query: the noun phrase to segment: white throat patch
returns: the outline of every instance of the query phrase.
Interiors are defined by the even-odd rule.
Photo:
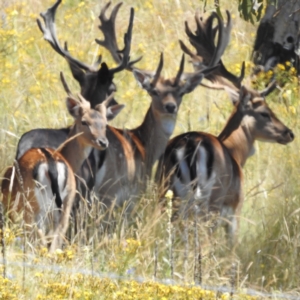
[[[170,136],[172,135],[174,130],[176,121],[175,121],[173,117],[168,117],[170,118],[165,118],[161,121],[162,127],[163,132],[167,135]]]

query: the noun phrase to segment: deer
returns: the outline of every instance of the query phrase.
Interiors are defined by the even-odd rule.
[[[121,129],[110,126],[107,127],[107,137],[111,145],[109,151],[101,152],[95,149],[92,153],[95,162],[93,173],[90,177],[89,187],[93,188],[97,199],[108,209],[115,205],[121,207],[127,200],[129,203],[128,208],[128,212],[130,212],[138,196],[147,189],[147,179],[150,179],[153,165],[163,153],[168,141],[174,130],[178,111],[184,95],[193,91],[199,84],[205,74],[215,68],[215,66],[192,74],[183,74],[184,64],[184,56],[182,56],[179,70],[175,78],[165,79],[160,76],[163,66],[163,54],[161,54],[159,63],[156,71],[152,73],[148,71],[145,72],[139,69],[133,69],[133,73],[140,86],[148,92],[151,102],[143,121],[137,128],[131,129]]]
[[[294,133],[278,119],[266,102],[265,97],[276,88],[276,82],[271,83],[263,92],[256,91],[242,85],[241,80],[244,75],[244,64],[242,64],[241,76],[238,77],[228,72],[223,63],[219,61],[220,67],[206,77],[214,84],[209,87],[229,90],[232,96],[234,108],[223,129],[218,136],[203,132],[195,131],[183,133],[170,140],[163,155],[159,161],[156,176],[160,191],[160,198],[163,199],[167,191],[172,190],[172,203],[180,202],[179,207],[173,207],[172,221],[176,221],[180,215],[185,220],[193,211],[199,219],[199,216],[208,221],[210,214],[219,214],[220,218],[217,223],[224,226],[228,242],[233,246],[238,226],[238,219],[243,203],[243,167],[248,159],[254,152],[254,141],[271,142],[286,145],[294,140]],[[196,14],[197,32],[192,34],[186,22],[186,31],[192,44],[197,49],[197,55],[188,49],[182,41],[180,41],[181,46],[190,56],[196,68],[201,68],[200,63],[204,65],[211,55],[209,51],[215,48],[214,39],[216,32],[212,25],[215,18],[218,22],[219,35],[223,35],[225,43],[222,45],[225,49],[229,39],[231,25],[229,12],[227,12],[227,26],[225,27],[218,15],[214,13],[205,21]],[[205,40],[210,41],[204,44]]]
[[[73,57],[68,50],[66,41],[63,47],[61,46],[56,33],[55,18],[57,10],[62,0],[58,0],[55,4],[40,14],[45,24],[44,26],[39,18],[37,21],[38,27],[43,34],[44,39],[48,42],[55,52],[65,58],[69,65],[72,75],[79,84],[81,89],[80,93],[86,100],[90,102],[92,108],[100,103],[117,90],[116,86],[113,81],[114,75],[132,66],[142,58],[142,57],[130,61],[129,56],[131,45],[134,16],[134,9],[131,7],[128,29],[124,36],[124,48],[114,55],[118,57],[118,65],[114,68],[109,69],[106,63],[102,61],[102,56],[100,55],[94,65],[89,65]],[[16,154],[16,159],[19,159],[28,149],[44,147],[56,148],[67,140],[70,129],[70,127],[56,129],[50,128],[41,128],[33,129],[23,134],[18,142]],[[75,203],[74,210],[78,208],[79,203],[82,196],[90,203],[90,191],[86,187],[85,174],[89,174],[90,167],[94,162],[88,159],[83,164],[77,175],[77,182],[78,189],[77,198]],[[105,15],[112,2],[108,2],[101,10],[99,17],[105,30],[107,26],[112,26],[115,31],[115,23],[117,15],[122,4],[121,2],[115,5],[109,17]],[[117,101],[113,98],[109,105],[116,105]],[[74,218],[77,215],[73,211]],[[77,223],[75,219],[75,228]]]
[[[138,127],[131,129],[123,129],[107,126],[107,137],[111,146],[109,151],[101,152],[95,149],[92,153],[94,164],[88,185],[90,189],[94,190],[96,198],[105,206],[107,210],[115,206],[122,206],[128,200],[127,212],[131,211],[139,196],[146,191],[147,184],[147,180],[151,178],[152,170],[154,164],[164,152],[167,143],[174,130],[177,116],[184,95],[193,91],[200,83],[204,77],[216,68],[216,64],[219,60],[219,52],[215,56],[203,70],[188,74],[184,72],[184,68],[185,60],[183,55],[181,59],[179,70],[174,78],[163,78],[161,74],[164,62],[164,57],[162,52],[156,71],[143,70],[133,66],[127,67],[133,74],[139,86],[149,94],[151,102],[143,121]],[[96,39],[96,42],[108,50],[117,63],[120,61],[119,50],[116,46],[115,33],[113,23],[106,23],[105,29],[102,23],[99,27],[104,36],[103,40]],[[217,46],[216,51],[220,50]]]
[[[79,94],[79,101],[72,95],[65,81],[63,74],[61,72],[61,79],[65,88],[69,92],[66,100],[66,104],[69,114],[73,117],[74,121],[69,131],[68,138],[59,148],[55,149],[47,147],[32,148],[27,151],[17,160],[15,160],[14,166],[8,168],[5,172],[1,185],[1,191],[3,195],[3,205],[9,216],[15,222],[22,211],[25,224],[30,226],[36,223],[42,243],[46,245],[46,234],[52,238],[50,253],[59,248],[61,248],[68,226],[71,209],[74,201],[76,190],[75,175],[93,148],[103,151],[107,149],[109,144],[106,134],[106,130],[107,122],[115,117],[125,106],[118,104],[108,106],[113,99],[113,94],[109,96],[106,100],[91,109],[91,103]],[[53,235],[50,228],[53,223]]]
[[[66,59],[70,68],[72,74],[74,78],[79,84],[81,89],[80,93],[86,100],[90,102],[92,108],[104,101],[109,95],[116,91],[116,86],[113,81],[114,75],[126,69],[141,59],[140,57],[133,61],[129,61],[129,56],[131,44],[134,15],[134,11],[131,7],[128,29],[124,36],[124,48],[118,54],[119,62],[118,66],[109,69],[106,63],[102,61],[102,56],[100,55],[94,65],[89,65],[73,57],[68,50],[67,42],[62,48],[57,38],[55,22],[55,17],[57,9],[62,2],[59,0],[44,12],[40,14],[45,24],[45,27],[39,18],[37,21],[38,27],[43,34],[44,39],[50,44],[54,51]],[[47,128],[40,128],[31,130],[23,134],[20,139],[17,146],[16,159],[19,159],[28,149],[36,147],[45,147],[56,148],[66,140],[71,127],[57,129]],[[120,8],[123,3],[118,3],[113,9],[109,19],[105,14],[110,5],[109,1],[102,9],[100,15],[103,21],[115,23],[116,17]],[[115,105],[118,103],[113,98],[109,105]]]

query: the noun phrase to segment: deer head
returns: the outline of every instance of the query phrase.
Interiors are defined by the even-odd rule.
[[[74,58],[68,50],[67,42],[62,49],[56,35],[55,20],[55,16],[57,8],[60,4],[62,0],[59,0],[45,12],[40,14],[44,21],[45,25],[44,27],[41,21],[37,19],[38,26],[44,35],[44,39],[49,42],[52,47],[55,51],[66,59],[70,67],[73,77],[79,82],[81,89],[81,93],[91,104],[92,108],[106,99],[112,92],[116,91],[116,87],[113,81],[113,75],[123,70],[128,67],[134,15],[134,10],[131,9],[129,25],[127,33],[124,36],[124,49],[120,53],[119,65],[117,67],[109,69],[105,62],[101,63],[102,58],[100,54],[95,64],[91,66],[84,63]],[[114,24],[117,13],[122,3],[119,3],[114,9],[109,20]],[[105,12],[110,3],[103,8],[101,13],[106,19]],[[116,104],[116,102],[113,98],[110,105]]]
[[[264,97],[271,92],[276,86],[275,81],[264,90],[260,92],[242,86],[236,98],[232,98],[235,108],[228,122],[231,126],[226,126],[219,136],[218,138],[223,141],[235,130],[241,126],[248,137],[251,141],[258,140],[270,142],[274,142],[282,144],[286,144],[294,140],[294,134],[290,129],[280,121],[268,105]]]
[[[199,84],[206,74],[208,74],[217,67],[207,68],[204,70],[190,74],[183,73],[184,67],[184,54],[182,57],[179,70],[175,77],[170,79],[165,79],[160,75],[163,68],[163,54],[161,54],[159,63],[156,72],[144,71],[139,69],[133,68],[133,72],[136,79],[140,86],[147,91],[151,98],[151,108],[154,116],[161,120],[164,119],[176,118],[182,99],[184,95],[193,91]],[[173,128],[171,125],[169,128],[165,128],[166,134],[170,134],[173,132]]]
[[[106,100],[92,108],[90,102],[85,99],[82,95],[78,94],[79,100],[74,97],[70,91],[63,75],[61,72],[61,80],[65,89],[68,94],[66,101],[67,108],[69,113],[74,119],[74,123],[73,127],[74,133],[82,134],[78,138],[79,142],[84,145],[89,145],[100,150],[105,150],[108,146],[108,140],[106,137],[106,130],[107,122],[115,117],[125,106],[117,104],[110,106],[110,103],[113,99],[114,94],[111,94]]]

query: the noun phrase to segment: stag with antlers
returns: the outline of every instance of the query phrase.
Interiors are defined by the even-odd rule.
[[[97,198],[109,208],[115,203],[117,205],[123,205],[126,200],[132,200],[139,196],[146,188],[147,179],[151,177],[152,168],[154,164],[163,153],[169,139],[173,132],[175,125],[178,112],[182,99],[183,95],[192,91],[197,87],[206,73],[210,72],[214,68],[208,68],[203,71],[188,75],[183,73],[184,65],[184,57],[182,57],[180,68],[175,78],[169,79],[164,79],[160,76],[163,66],[163,55],[161,55],[159,64],[156,72],[152,72],[133,69],[134,76],[142,88],[148,92],[151,98],[151,103],[149,108],[141,125],[134,129],[129,130],[119,129],[109,126],[107,129],[107,136],[112,146],[106,153],[104,157],[97,151],[93,151],[94,159],[96,162],[95,167],[100,164],[99,169],[95,168],[93,178],[96,180],[89,185],[93,185]]]
[[[128,29],[124,36],[124,49],[113,55],[118,55],[118,66],[114,68],[109,69],[105,62],[101,62],[101,55],[93,66],[89,65],[73,57],[68,50],[67,43],[62,47],[57,39],[55,23],[55,18],[57,9],[62,0],[58,0],[54,5],[41,14],[45,24],[44,26],[39,18],[37,22],[39,28],[43,34],[45,39],[58,54],[65,58],[69,65],[73,76],[78,82],[81,89],[81,93],[86,100],[90,102],[92,108],[104,101],[112,93],[117,90],[113,80],[114,74],[123,71],[142,58],[129,62],[129,55],[131,46],[132,32],[134,16],[134,12],[133,8],[131,9]],[[35,129],[23,134],[19,141],[17,148],[16,159],[20,158],[28,149],[36,147],[45,147],[56,148],[65,141],[71,127],[58,129]],[[110,4],[110,2],[102,9],[100,17],[108,24],[115,24],[116,17],[122,3],[117,4],[113,9],[110,18],[106,18],[105,14]],[[114,98],[110,105],[118,104]]]
[[[234,109],[224,128],[218,137],[202,132],[188,132],[175,137],[169,141],[165,152],[160,160],[156,177],[161,188],[162,198],[168,190],[173,190],[173,200],[180,199],[180,204],[178,211],[174,210],[173,221],[180,215],[187,218],[191,211],[195,212],[200,216],[207,218],[209,213],[218,213],[223,221],[229,241],[233,242],[238,224],[237,216],[242,206],[243,200],[242,186],[243,176],[242,168],[245,164],[247,159],[253,152],[254,142],[258,140],[269,142],[274,142],[285,145],[293,141],[294,133],[278,119],[265,101],[265,97],[277,86],[273,83],[265,90],[261,92],[254,91],[241,85],[241,80],[244,73],[244,63],[242,69],[241,76],[237,77],[227,71],[223,63],[219,60],[220,68],[211,73],[207,78],[214,83],[214,87],[230,89],[233,96]],[[209,64],[207,58],[211,56],[211,50],[215,49],[214,40],[217,31],[212,25],[215,18],[218,22],[218,35],[223,42],[220,48],[219,56],[220,58],[229,41],[231,24],[230,15],[227,11],[228,20],[226,28],[218,15],[214,13],[205,21],[196,14],[197,29],[195,35],[191,32],[186,22],[186,31],[191,43],[197,49],[197,54],[192,53],[183,42],[179,42],[183,50],[190,55],[196,68]]]

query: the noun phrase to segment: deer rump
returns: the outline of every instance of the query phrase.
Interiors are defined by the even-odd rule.
[[[239,166],[230,154],[228,150],[217,137],[207,133],[201,132],[188,132],[180,135],[170,140],[167,147],[164,156],[160,158],[156,176],[162,189],[162,196],[170,189],[174,192],[174,199],[179,198],[187,203],[180,203],[179,213],[186,217],[195,207],[202,217],[209,212],[220,212],[221,215],[229,209],[235,211],[239,203],[239,196],[241,189],[241,180],[242,174]],[[228,172],[228,166],[230,166],[230,172]]]
[[[3,197],[3,202],[13,220],[17,217],[11,211],[13,206],[17,206],[16,212],[20,212],[24,206],[23,200],[27,203],[24,210],[24,219],[27,224],[37,223],[38,228],[45,227],[45,232],[49,232],[51,229],[56,228],[59,221],[61,209],[64,204],[65,199],[72,193],[70,187],[74,187],[75,183],[74,177],[68,175],[68,169],[70,168],[60,153],[55,153],[54,149],[44,148],[34,148],[29,150],[18,160],[18,164],[13,167],[9,167],[6,171],[2,183],[2,192],[6,195],[10,195],[7,191],[11,189],[11,197]],[[13,202],[9,203],[10,198],[16,198],[16,195],[21,189],[24,193],[18,202]],[[11,181],[14,175],[18,178],[11,187]]]

